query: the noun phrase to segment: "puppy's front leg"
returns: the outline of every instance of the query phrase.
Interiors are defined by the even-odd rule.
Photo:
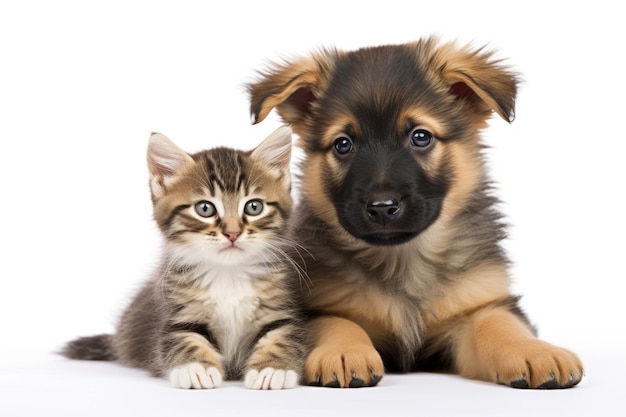
[[[305,363],[305,380],[310,385],[340,388],[350,387],[373,386],[380,381],[384,373],[384,367],[381,357],[374,347],[367,333],[358,325],[347,319],[331,316],[323,316],[312,320],[309,324],[309,329],[313,344],[313,348]]]

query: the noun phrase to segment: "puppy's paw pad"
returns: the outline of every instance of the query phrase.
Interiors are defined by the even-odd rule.
[[[172,386],[176,388],[189,389],[210,389],[215,388],[221,385],[223,378],[221,372],[215,367],[207,367],[197,362],[190,363],[178,366],[170,370],[169,375],[169,379]]]
[[[244,384],[246,388],[252,389],[263,390],[270,389],[274,390],[281,389],[287,389],[296,387],[298,383],[298,376],[296,372],[292,370],[281,370],[268,367],[260,370],[252,369],[247,372],[244,378]]]

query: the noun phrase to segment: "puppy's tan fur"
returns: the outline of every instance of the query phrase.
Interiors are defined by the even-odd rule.
[[[505,233],[485,169],[480,134],[493,112],[510,122],[513,118],[517,77],[486,52],[427,38],[410,44],[382,46],[351,51],[323,50],[302,58],[274,65],[249,86],[251,111],[258,123],[275,108],[285,122],[291,124],[306,155],[300,166],[302,199],[292,226],[292,235],[311,255],[305,266],[313,284],[303,301],[311,317],[309,328],[315,346],[306,362],[306,381],[312,384],[337,387],[354,387],[377,384],[386,368],[394,370],[445,369],[467,377],[519,387],[554,388],[575,386],[584,373],[577,355],[537,339],[534,331],[510,291],[508,261],[499,244]],[[404,152],[424,184],[433,184],[443,197],[435,220],[409,238],[391,242],[368,242],[357,236],[358,228],[343,227],[352,221],[343,206],[349,200],[344,185],[360,176],[390,193],[403,187],[390,185],[393,171],[405,168],[387,164],[382,156],[374,172],[354,171],[355,157],[369,148],[396,155]],[[406,135],[415,126],[430,132],[436,141],[426,150],[415,148]],[[335,147],[338,139],[347,137],[354,143],[350,154],[340,155]],[[391,236],[387,225],[378,228],[384,236]],[[402,211],[410,203],[401,200]]]

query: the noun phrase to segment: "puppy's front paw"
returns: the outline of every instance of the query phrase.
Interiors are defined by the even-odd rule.
[[[584,373],[581,361],[575,354],[567,350],[539,340],[530,340],[519,346],[512,346],[502,352],[497,361],[496,382],[516,388],[528,388],[545,389],[568,388],[580,383]]]
[[[305,363],[305,374],[306,382],[310,385],[337,388],[354,388],[377,385],[384,373],[384,366],[380,356],[373,346],[366,344],[358,344],[342,350],[335,350],[330,346],[320,345],[311,352]]]
[[[223,378],[221,372],[215,367],[206,367],[196,361],[188,364],[178,366],[170,370],[169,377],[172,386],[176,388],[189,389],[210,389],[215,388],[221,385]]]
[[[292,370],[281,370],[268,367],[259,371],[255,369],[252,369],[247,372],[244,379],[244,384],[246,388],[253,389],[285,389],[294,388],[298,383],[298,376],[296,372]]]

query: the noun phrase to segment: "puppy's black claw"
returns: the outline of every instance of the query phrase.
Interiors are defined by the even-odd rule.
[[[575,377],[571,374],[569,374],[567,383],[562,387],[566,388],[570,388],[578,384],[581,380],[580,378],[576,379],[573,378]]]
[[[372,375],[369,385],[370,386],[376,386],[382,379],[382,375]]]
[[[559,388],[559,385],[556,379],[552,379],[541,384],[536,388],[541,389],[554,389]]]
[[[339,382],[336,378],[335,380],[329,382],[324,385],[325,387],[330,388],[339,388],[341,387]]]
[[[349,387],[352,388],[359,388],[363,386],[365,382],[364,381],[364,380],[357,377],[353,377],[349,384]]]
[[[514,388],[525,389],[529,388],[529,385],[526,379],[519,379],[521,380],[512,381],[510,384],[510,386]]]
[[[308,381],[307,385],[309,386],[313,386],[320,387],[321,385],[321,381],[318,375],[317,379],[309,381]]]

